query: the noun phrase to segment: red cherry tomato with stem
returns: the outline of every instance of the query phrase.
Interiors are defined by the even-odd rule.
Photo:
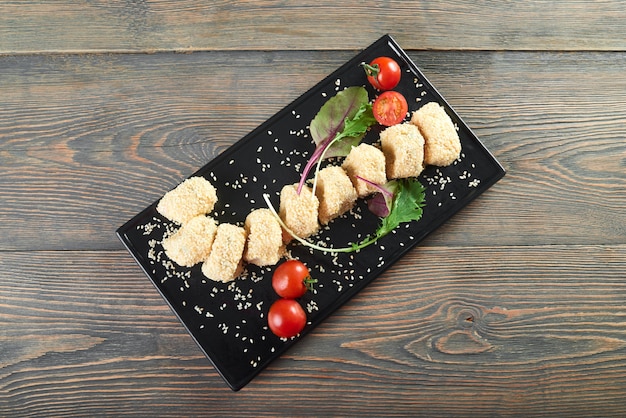
[[[397,86],[401,78],[401,69],[398,63],[390,57],[378,57],[371,61],[370,64],[363,63],[361,64],[365,70],[369,83],[375,88],[382,91],[391,90]]]
[[[372,106],[372,110],[375,118],[381,125],[390,126],[397,124],[403,121],[408,111],[408,104],[404,96],[400,93],[396,91],[386,91],[375,99]]]
[[[274,272],[272,278],[272,286],[276,293],[283,298],[294,299],[301,297],[305,294],[307,290],[312,290],[312,285],[318,281],[311,277],[310,272],[306,265],[298,260],[292,259],[284,262],[277,267]]]
[[[305,311],[297,301],[293,299],[288,299],[282,298],[275,301],[270,307],[268,314],[268,324],[272,332],[277,336],[283,338],[289,338],[297,335],[304,329],[307,320]]]

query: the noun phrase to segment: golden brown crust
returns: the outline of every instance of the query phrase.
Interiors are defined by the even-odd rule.
[[[297,193],[298,183],[287,185],[282,188],[280,195],[280,204],[279,215],[287,227],[289,227],[299,238],[305,238],[316,233],[319,229],[318,216],[319,202],[316,196],[312,193],[312,189],[305,185],[302,189],[300,194]]]
[[[361,177],[373,183],[382,185],[386,183],[386,166],[385,157],[382,151],[374,146],[366,143],[363,143],[353,148],[343,162],[342,167],[348,174],[356,190],[359,197],[364,197],[378,191],[375,187],[357,178],[357,176]]]
[[[417,126],[425,140],[424,157],[424,161],[425,165],[446,166],[451,164],[460,157],[461,147],[460,140],[458,134],[452,121],[442,106],[435,102],[430,102],[423,106],[412,114],[411,123]]]
[[[182,182],[175,188],[167,192],[162,198],[157,205],[157,211],[168,219],[175,222],[182,224],[199,215],[209,214],[212,211],[217,200],[216,190],[209,181],[202,177],[191,177]]]
[[[191,219],[180,227],[178,231],[163,240],[162,245],[167,256],[173,261],[182,266],[190,267],[206,259],[210,254],[217,227],[215,220],[204,215],[200,215]]]
[[[249,213],[245,221],[245,227],[247,235],[247,239],[246,248],[244,254],[244,261],[259,266],[274,265],[279,261],[284,252],[284,248],[282,236],[282,229],[278,221],[269,209],[265,208],[260,208]]]
[[[349,177],[343,168],[336,166],[328,166],[318,172],[316,195],[319,201],[319,220],[321,224],[326,225],[333,219],[341,215],[351,209],[354,205],[358,197],[357,193]]]
[[[424,139],[415,125],[408,123],[403,123],[386,128],[380,135],[382,150],[386,159],[386,172],[389,179],[416,177],[421,173],[424,167],[424,147],[425,143]]]
[[[205,276],[214,281],[227,282],[234,280],[241,272],[242,268],[242,257],[246,240],[246,233],[244,228],[232,224],[222,223],[217,228],[211,251],[208,257],[202,266],[201,270]]]

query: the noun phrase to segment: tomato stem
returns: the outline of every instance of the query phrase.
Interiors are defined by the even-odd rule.
[[[364,62],[363,61],[360,65],[364,68],[365,71],[367,76],[373,77],[377,77],[380,71],[380,68],[378,64],[371,65]]]
[[[313,278],[311,275],[308,275],[303,281],[304,284],[307,289],[308,290],[312,292],[314,291],[314,284],[318,282],[318,280]]]

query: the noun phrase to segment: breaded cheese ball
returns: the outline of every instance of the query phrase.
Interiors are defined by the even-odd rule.
[[[203,177],[195,176],[187,179],[181,183],[175,188],[167,192],[158,203],[156,208],[158,212],[169,220],[182,224],[186,222],[195,216],[207,214],[212,211],[217,200],[216,190],[210,182]]]
[[[459,136],[451,119],[442,106],[435,102],[429,102],[413,113],[411,119],[411,123],[417,126],[425,140],[424,157],[424,162],[426,165],[447,166],[460,157],[461,147]]]
[[[217,227],[215,220],[204,215],[199,215],[191,219],[180,227],[177,231],[162,241],[162,245],[167,256],[173,261],[181,266],[190,267],[206,259],[210,254]]]
[[[243,266],[242,257],[246,241],[246,233],[244,228],[228,223],[221,223],[217,228],[211,251],[206,261],[202,264],[201,271],[208,278],[215,281],[224,282],[229,282],[235,279],[241,273]]]
[[[382,150],[385,156],[386,162],[386,171],[388,179],[395,179],[412,177],[416,177],[423,171],[424,165],[424,139],[415,125],[408,123],[404,123],[391,126],[382,131],[380,135]]]
[[[328,166],[318,172],[316,195],[319,201],[319,220],[321,224],[326,225],[333,219],[341,215],[351,209],[354,205],[358,197],[357,193],[349,177],[343,168],[336,166]]]
[[[284,252],[284,247],[282,237],[282,229],[280,224],[271,211],[266,208],[259,208],[250,212],[246,218],[245,223],[245,228],[247,235],[247,242],[244,254],[244,261],[259,266],[275,265],[280,259]]]
[[[280,195],[280,204],[279,215],[283,222],[300,238],[305,238],[316,233],[319,228],[318,218],[319,202],[317,198],[312,192],[311,188],[305,185],[303,187],[300,194],[297,193],[298,185],[298,184],[285,185],[282,189]]]
[[[385,157],[382,151],[374,146],[366,143],[360,143],[357,147],[353,147],[348,155],[343,162],[342,167],[347,173],[353,184],[359,197],[364,197],[378,191],[375,187],[357,178],[359,176],[373,183],[381,185],[385,184],[387,180],[386,175],[386,166]]]

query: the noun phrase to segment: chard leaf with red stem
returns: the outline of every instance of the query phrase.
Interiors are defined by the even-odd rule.
[[[322,160],[336,156],[346,156],[352,147],[358,145],[370,126],[374,125],[376,121],[372,112],[368,94],[366,88],[354,86],[340,91],[323,105],[310,124],[311,135],[316,145],[316,149],[307,163],[301,175],[298,192],[300,192],[312,168],[316,166],[316,176]]]

